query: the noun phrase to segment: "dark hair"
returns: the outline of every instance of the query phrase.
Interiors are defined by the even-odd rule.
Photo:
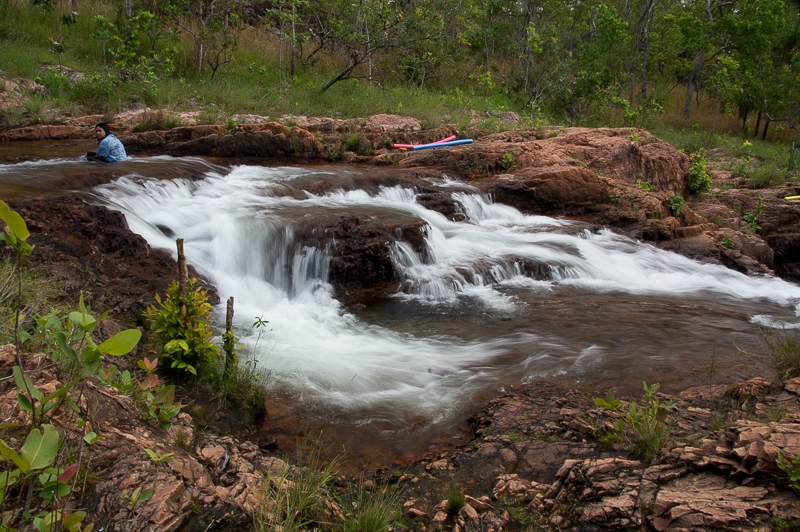
[[[111,134],[111,132],[108,124],[104,122],[103,123],[99,123],[94,127],[97,128],[101,128],[105,132],[106,136],[110,134]]]

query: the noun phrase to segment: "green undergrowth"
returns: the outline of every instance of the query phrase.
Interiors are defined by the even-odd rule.
[[[325,530],[347,532],[383,532],[400,519],[403,491],[393,484],[377,484],[362,477],[348,480],[338,475],[338,468],[343,464],[342,457],[336,457],[326,463],[322,458],[323,453],[319,441],[309,438],[298,444],[296,455],[290,460],[286,460],[280,473],[269,472],[264,475],[265,494],[253,519],[254,530],[261,532],[280,530],[287,532],[299,532],[303,530]],[[340,509],[340,516],[333,515],[332,508]]]
[[[696,128],[692,129],[655,129],[654,134],[677,148],[697,157],[695,154],[703,154],[708,162],[708,169],[727,170],[737,177],[744,178],[750,188],[758,189],[800,180],[800,174],[797,170],[789,171],[791,144],[786,142],[771,142],[749,137],[734,135],[711,135]]]
[[[760,357],[765,365],[779,382],[785,382],[793,378],[800,377],[800,333],[795,330],[778,330],[766,329],[763,333]]]

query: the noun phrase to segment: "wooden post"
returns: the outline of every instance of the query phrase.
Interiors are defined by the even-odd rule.
[[[184,240],[181,238],[176,239],[178,258],[178,278],[180,294],[182,295],[186,293],[188,284],[188,269],[184,252]]]
[[[233,328],[234,306],[234,297],[232,296],[227,300],[226,319],[226,331],[225,335],[228,340],[225,344],[226,358],[226,372],[229,372],[235,363],[236,359]]]

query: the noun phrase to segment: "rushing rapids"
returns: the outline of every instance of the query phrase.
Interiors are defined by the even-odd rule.
[[[16,195],[68,188],[84,190],[88,200],[124,212],[130,227],[155,247],[173,251],[175,237],[184,238],[188,261],[216,287],[222,299],[235,296],[237,332],[270,388],[287,398],[284,409],[304,417],[311,428],[324,428],[350,447],[369,446],[388,454],[418,451],[434,438],[452,434],[477,401],[506,388],[538,379],[556,380],[587,389],[636,390],[644,379],[673,389],[707,381],[712,372],[725,379],[748,375],[762,326],[794,326],[800,288],[779,279],[748,277],[720,266],[699,263],[580,222],[526,214],[492,201],[467,184],[444,179],[424,179],[424,186],[450,195],[461,209],[456,222],[418,203],[421,178],[399,170],[334,166],[305,167],[217,166],[204,159],[155,157],[102,168],[72,159],[0,164],[3,193]],[[364,303],[346,305],[337,300],[329,275],[330,250],[328,245],[311,245],[299,234],[319,217],[342,214],[395,222],[422,221],[423,251],[401,240],[391,245],[398,291]],[[267,328],[252,328],[255,319],[269,321]]]

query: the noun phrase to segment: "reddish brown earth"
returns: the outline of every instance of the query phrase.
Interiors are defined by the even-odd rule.
[[[601,446],[598,432],[621,414],[597,409],[589,396],[541,382],[492,400],[472,416],[474,439],[468,446],[426,458],[399,478],[379,471],[374,480],[389,479],[405,488],[404,527],[415,530],[515,530],[528,525],[551,530],[767,530],[773,516],[788,521],[800,519],[800,500],[775,467],[779,451],[793,456],[800,452],[800,384],[796,379],[780,386],[756,380],[736,387],[712,386],[689,390],[679,396],[671,419],[676,439],[652,464],[632,459],[625,445]],[[130,151],[291,160],[337,160],[418,168],[427,175],[446,175],[468,181],[526,213],[568,216],[590,221],[704,261],[721,263],[744,272],[796,275],[800,268],[800,208],[780,198],[795,191],[789,187],[760,190],[765,203],[760,234],[753,234],[740,216],[759,202],[750,190],[730,189],[690,202],[677,217],[672,215],[667,204],[673,193],[688,193],[688,157],[643,130],[579,129],[511,132],[486,136],[467,146],[407,152],[386,149],[391,142],[429,142],[456,133],[454,125],[423,132],[415,120],[384,116],[354,121],[297,118],[291,126],[275,123],[245,124],[232,134],[223,134],[224,126],[197,126],[129,134],[135,121],[128,116],[116,127]],[[283,463],[249,443],[197,433],[187,415],[166,432],[146,425],[130,400],[107,388],[90,384],[86,395],[102,407],[93,423],[104,439],[93,464],[99,480],[82,495],[94,521],[112,530],[239,530],[248,527],[263,488],[259,473],[280,468]],[[141,311],[173,278],[174,261],[128,231],[121,215],[71,197],[28,199],[11,204],[28,220],[36,250],[32,259],[60,281],[72,298],[82,289],[97,308],[113,310],[117,317],[135,326]],[[394,289],[387,242],[397,238],[397,230],[347,216],[320,221],[328,233],[344,243],[335,251],[332,280],[343,298]],[[0,140],[88,137],[96,117],[61,126],[37,126],[0,133]],[[7,418],[15,393],[8,375],[15,360],[7,346],[2,353],[0,417]],[[59,375],[48,361],[30,354],[29,365],[38,365],[35,384],[54,388]],[[452,516],[441,501],[449,483],[462,486],[468,504]],[[158,495],[133,512],[121,494],[156,484]],[[455,220],[459,216],[452,199],[431,193],[420,200]],[[168,468],[152,466],[142,449],[176,453]],[[403,226],[398,237],[413,242],[414,228]],[[657,191],[645,191],[636,180],[653,182]],[[330,519],[338,519],[339,509],[329,500]],[[344,142],[355,134],[359,142]]]

